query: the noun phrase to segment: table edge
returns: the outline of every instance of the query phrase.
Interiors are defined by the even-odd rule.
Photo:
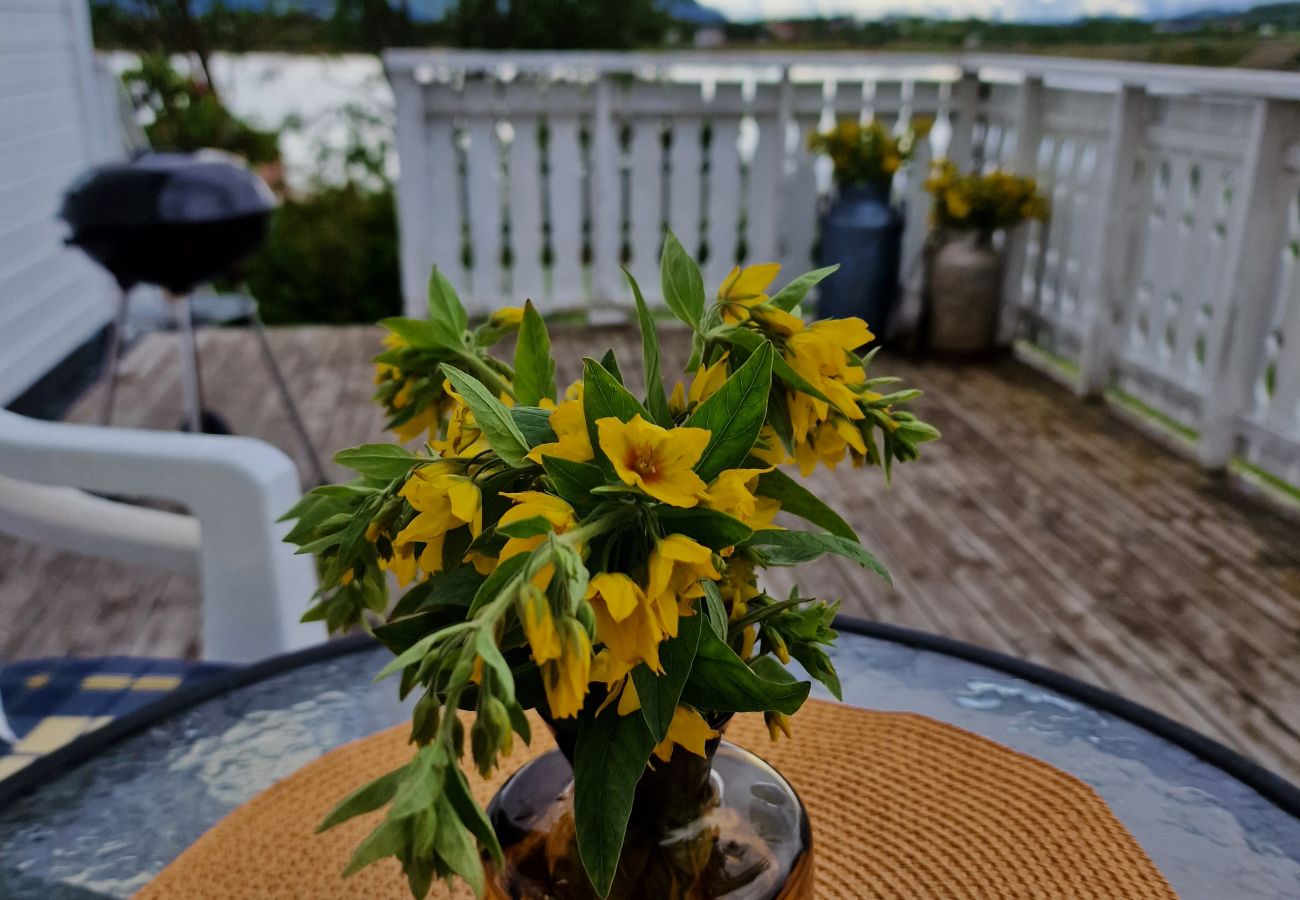
[[[1028,681],[1124,720],[1186,751],[1245,785],[1294,818],[1300,819],[1300,786],[1223,744],[1161,713],[1093,684],[1044,666],[997,651],[951,638],[892,624],[840,615],[833,624],[838,631],[889,641],[969,661]]]
[[[1123,719],[1186,751],[1248,787],[1292,817],[1300,820],[1300,787],[1223,744],[1149,708],[1093,684],[1013,656],[959,640],[888,623],[841,615],[833,623],[838,631],[900,644],[961,659],[1022,679]],[[0,806],[39,788],[56,776],[87,761],[112,744],[139,733],[154,724],[235,689],[308,665],[376,647],[378,643],[368,634],[355,634],[221,673],[185,687],[103,726],[36,760],[0,783]]]

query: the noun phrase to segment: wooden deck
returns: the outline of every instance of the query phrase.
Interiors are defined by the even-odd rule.
[[[836,560],[801,570],[800,583],[823,596],[844,598],[844,611],[937,632],[1043,663],[1155,708],[1294,778],[1300,776],[1300,529],[1151,442],[1100,406],[1086,405],[1015,362],[963,367],[888,357],[876,366],[928,392],[916,408],[945,434],[918,463],[901,468],[887,491],[877,471],[818,472],[813,489],[834,500],[894,572],[893,590]],[[0,538],[0,659],[64,653],[190,655],[197,650],[198,602],[194,580],[58,553]],[[271,338],[322,451],[381,438],[381,416],[370,404],[370,357],[380,345],[375,329],[311,327],[275,330]],[[203,334],[204,372],[209,405],[224,414],[238,432],[265,438],[303,460],[249,334],[233,329]],[[180,421],[173,336],[155,334],[130,353],[119,396],[118,424],[170,428]],[[624,359],[633,359],[632,332],[618,329],[573,329],[554,335],[562,376],[575,376],[579,358],[615,345]],[[94,422],[100,397],[94,389],[72,409],[69,419]]]

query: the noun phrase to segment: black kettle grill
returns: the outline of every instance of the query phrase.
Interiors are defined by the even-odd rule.
[[[245,167],[222,154],[205,152],[197,154],[145,153],[128,162],[102,166],[83,175],[67,190],[59,216],[73,228],[68,242],[82,249],[110,272],[125,289],[142,283],[157,285],[175,294],[185,294],[220,274],[259,247],[276,200],[263,181]]]
[[[221,417],[203,408],[191,291],[229,269],[260,246],[277,199],[263,181],[237,159],[216,151],[202,151],[193,154],[145,152],[128,161],[100,166],[80,176],[66,191],[59,215],[72,229],[66,243],[77,246],[112,274],[122,291],[108,349],[107,388],[101,419],[106,426],[111,421],[122,340],[131,288],[144,283],[165,289],[180,334],[181,372],[187,414],[182,427],[195,432],[230,432]],[[317,477],[324,484],[324,471],[273,355],[252,297],[239,297],[234,314],[226,314],[221,321],[245,321],[253,325],[260,347]]]

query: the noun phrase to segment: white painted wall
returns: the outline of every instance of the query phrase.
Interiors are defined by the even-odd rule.
[[[56,217],[62,193],[75,176],[94,163],[121,153],[92,50],[86,0],[0,0],[0,405],[14,398],[108,321],[114,289],[111,280],[79,252],[62,246],[65,230]]]

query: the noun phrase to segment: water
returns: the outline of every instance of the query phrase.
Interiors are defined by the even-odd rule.
[[[284,128],[280,143],[288,185],[298,190],[309,188],[313,182],[338,183],[345,179],[342,155],[351,142],[358,139],[370,148],[392,144],[394,100],[379,57],[364,54],[306,55],[261,52],[244,54],[216,53],[210,62],[216,86],[224,102],[235,115],[260,128]],[[137,54],[115,50],[101,55],[109,70],[118,75],[137,65]],[[190,61],[185,56],[176,56],[172,63],[182,73],[190,70]],[[396,175],[395,154],[389,154],[389,175]]]

